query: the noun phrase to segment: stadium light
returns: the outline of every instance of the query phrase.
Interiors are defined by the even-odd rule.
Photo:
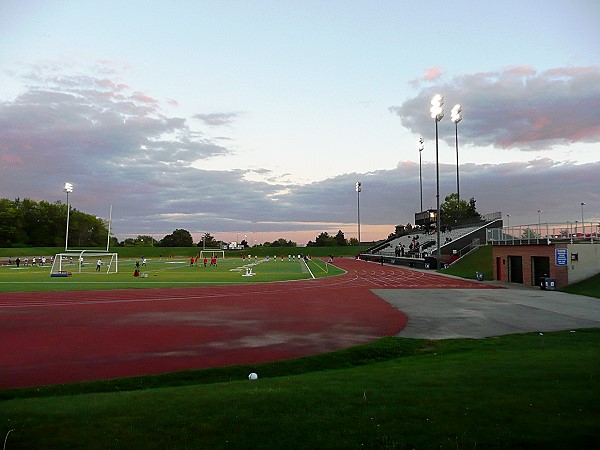
[[[360,234],[360,198],[361,186],[361,182],[356,182],[357,202],[357,213],[358,241],[359,246],[361,241]]]
[[[542,210],[538,210],[537,212],[538,214],[538,238],[542,237],[541,236],[541,216]]]
[[[436,237],[437,241],[436,258],[436,266],[438,270],[441,268],[441,251],[440,246],[441,242],[440,233],[440,210],[439,187],[439,153],[438,130],[438,122],[444,117],[443,110],[444,99],[441,95],[437,94],[431,99],[431,106],[430,110],[431,116],[435,121],[436,147],[436,215]]]
[[[582,231],[584,239],[585,237],[585,230],[584,213],[584,209],[583,207],[587,204],[583,202],[581,202],[581,215]]]
[[[462,108],[459,103],[452,108],[451,113],[451,120],[455,125],[455,135],[456,157],[456,169],[457,191],[457,195],[458,199],[457,206],[457,219],[460,218],[460,196],[459,173],[459,162],[458,139],[458,124],[462,119]]]
[[[64,192],[66,192],[67,198],[67,214],[66,231],[65,246],[65,250],[66,252],[68,248],[68,244],[69,222],[70,216],[69,197],[69,193],[73,192],[73,186],[70,182],[65,182],[64,187]]]
[[[422,177],[422,164],[421,153],[424,149],[424,142],[423,137],[419,137],[418,141],[417,142],[417,148],[419,152],[419,165],[420,171],[419,169],[420,181],[420,212],[424,211],[423,210],[423,198]]]

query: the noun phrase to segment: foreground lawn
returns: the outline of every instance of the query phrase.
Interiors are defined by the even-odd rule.
[[[233,367],[152,377],[24,390],[0,391],[0,433],[8,438],[6,448],[174,448],[415,448],[472,449],[505,448],[599,448],[600,439],[600,329],[540,334],[536,333],[477,340],[454,340],[434,341],[387,338],[372,344],[325,355],[245,367]],[[249,382],[246,377],[250,371],[258,372],[259,380]]]

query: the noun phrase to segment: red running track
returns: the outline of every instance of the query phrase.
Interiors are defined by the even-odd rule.
[[[397,334],[406,326],[407,318],[404,314],[372,293],[370,289],[427,288],[483,288],[483,284],[408,269],[341,258],[335,264],[348,271],[345,275],[314,280],[215,287],[33,293],[0,293],[0,389],[114,378],[238,364],[249,364],[327,352]]]

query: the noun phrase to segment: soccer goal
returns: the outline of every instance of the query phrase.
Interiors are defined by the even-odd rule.
[[[56,254],[53,261],[51,271],[51,276],[66,276],[72,273],[118,273],[118,253],[87,250],[74,250]]]
[[[225,251],[221,249],[204,249],[200,251],[200,258],[203,259],[204,257],[211,258],[214,256],[224,259],[225,257]]]

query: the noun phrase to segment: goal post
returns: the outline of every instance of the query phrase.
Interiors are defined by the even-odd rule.
[[[118,272],[118,253],[89,250],[72,250],[56,254],[53,261],[51,271],[51,275],[71,273],[104,273],[109,274]]]
[[[199,256],[202,260],[204,257],[211,258],[215,255],[218,259],[219,258],[225,259],[225,251],[221,249],[204,249],[200,251],[200,252]]]

